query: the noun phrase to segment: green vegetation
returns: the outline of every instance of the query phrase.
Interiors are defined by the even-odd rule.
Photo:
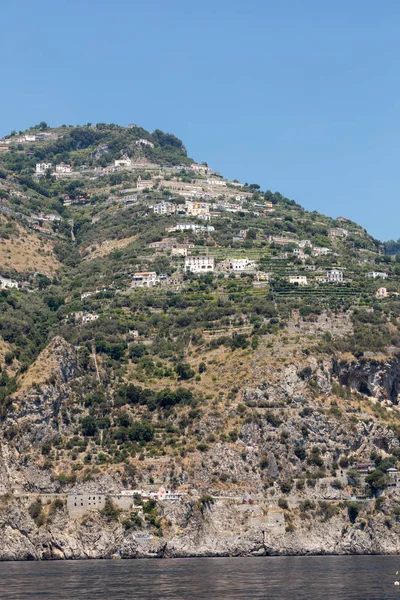
[[[261,189],[258,184],[235,185],[214,174],[224,185],[216,190],[206,182],[209,176],[190,169],[192,163],[182,142],[172,134],[110,124],[50,129],[44,122],[29,131],[39,139],[27,145],[12,135],[9,152],[0,154],[0,259],[5,266],[0,275],[18,281],[21,287],[0,291],[0,408],[7,440],[21,445],[24,462],[34,461],[66,489],[75,481],[87,480],[111,468],[128,484],[157,481],[156,459],[172,460],[167,476],[170,486],[184,484],[194,463],[205,479],[228,489],[258,473],[265,493],[307,492],[329,476],[331,487],[339,493],[346,486],[337,469],[347,469],[348,486],[374,497],[388,485],[386,469],[397,464],[397,456],[387,435],[383,443],[387,457],[375,456],[375,469],[363,480],[349,452],[363,424],[381,422],[399,440],[400,421],[380,403],[368,403],[372,395],[369,377],[350,377],[381,360],[377,355],[394,357],[400,346],[400,265],[398,241],[382,245],[355,223],[310,212],[279,193]],[[27,431],[19,421],[28,401],[40,411],[42,397],[54,399],[54,418],[42,441],[23,447]],[[185,257],[171,252],[172,245],[191,257],[206,255],[215,259],[214,273],[198,274],[185,271]],[[339,513],[336,506],[304,500],[299,509],[304,518],[316,513],[325,521]],[[66,357],[62,365],[52,365],[54,356],[38,357],[55,338],[64,340]],[[208,204],[210,221],[186,213],[186,198]],[[155,287],[131,287],[134,272],[156,273]],[[145,502],[146,519],[160,536],[163,527],[154,505]],[[255,263],[242,273],[227,267],[226,259],[247,259]],[[240,455],[241,469],[225,464],[221,448]],[[145,522],[135,514],[123,520],[124,529],[140,529]],[[121,518],[117,509],[108,500],[102,516],[112,521]],[[44,520],[44,510],[35,502],[30,510],[37,524]],[[211,508],[214,499],[204,494],[196,507],[202,512]],[[318,429],[322,420],[338,448],[329,445]],[[343,272],[344,282],[326,281],[332,268]],[[155,214],[154,204],[168,202],[170,214]],[[63,175],[53,169],[62,162],[71,165],[73,172]],[[42,175],[35,174],[36,163],[52,163]],[[397,403],[397,382],[388,392],[388,400]],[[200,229],[170,230],[184,221]],[[124,156],[131,164],[124,169],[113,164]],[[292,277],[307,277],[307,286],[288,281]],[[380,286],[388,287],[389,297],[376,298]],[[366,277],[371,271],[387,274],[387,279]],[[351,523],[358,518],[354,507],[347,507]],[[256,438],[254,457],[245,449]],[[279,387],[285,376],[291,380],[285,389]],[[286,511],[288,504],[284,496],[278,504]],[[24,241],[30,244],[21,258]]]

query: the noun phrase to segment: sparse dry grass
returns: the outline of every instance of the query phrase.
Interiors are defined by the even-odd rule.
[[[82,250],[82,255],[86,252],[90,253],[85,256],[85,260],[90,260],[106,256],[112,252],[116,250],[124,248],[136,240],[137,236],[132,236],[127,238],[116,240],[109,240],[105,241],[100,244],[94,244],[87,248]],[[94,247],[95,248],[93,251],[90,249]]]
[[[6,269],[13,269],[19,272],[33,272],[37,271],[46,275],[50,276],[54,274],[60,266],[54,254],[52,243],[46,240],[42,240],[35,234],[27,231],[18,224],[19,233],[19,237],[15,239],[0,239],[0,265]]]

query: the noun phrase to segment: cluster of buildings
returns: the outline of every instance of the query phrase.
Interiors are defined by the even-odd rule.
[[[22,136],[14,136],[7,138],[3,138],[0,140],[1,144],[7,145],[18,143],[29,143],[41,141],[50,141],[58,139],[59,135],[54,132],[41,132],[34,134],[26,134]]]
[[[81,516],[89,511],[96,510],[101,510],[105,508],[106,499],[109,498],[116,506],[122,510],[137,511],[140,515],[143,511],[142,502],[151,499],[161,502],[167,501],[182,501],[183,494],[160,487],[157,491],[134,490],[123,490],[118,493],[112,493],[108,494],[91,492],[87,493],[69,493],[67,497],[67,509],[70,516]]]
[[[192,223],[178,223],[177,225],[168,227],[166,232],[186,231],[210,233],[216,230],[214,226],[205,226]]]
[[[344,282],[344,276],[342,271],[337,269],[328,270],[324,276],[316,276],[315,280],[320,283],[330,283],[339,284]],[[310,285],[308,281],[307,276],[303,275],[294,275],[288,277],[289,283],[300,286],[305,286]]]
[[[42,162],[44,163],[36,163],[35,172],[35,176],[40,176],[44,175],[48,172],[51,172],[52,175],[61,176],[67,174],[72,174],[72,166],[66,163],[61,163],[53,167],[52,163]]]

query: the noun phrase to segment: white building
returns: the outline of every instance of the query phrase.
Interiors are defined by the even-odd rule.
[[[300,248],[295,248],[293,251],[293,255],[294,255],[298,258],[302,260],[306,258],[306,255],[304,251]]]
[[[335,269],[333,269],[326,272],[326,281],[336,283],[342,283],[343,281],[343,272],[339,270]]]
[[[213,170],[206,165],[200,164],[193,164],[189,166],[193,171],[197,173],[206,175],[212,171]]]
[[[312,247],[312,245],[311,241],[306,239],[307,240],[300,240],[298,243],[298,247],[303,249],[307,247]]]
[[[148,140],[146,139],[140,139],[135,142],[135,143],[137,146],[144,145],[142,146],[147,146],[151,148],[154,148],[154,144]]]
[[[347,237],[349,233],[350,232],[346,229],[342,228],[331,228],[328,233],[330,237]]]
[[[156,272],[135,272],[132,278],[132,288],[149,288],[153,287],[157,284],[159,280],[158,280]]]
[[[168,202],[162,202],[158,203],[153,206],[153,210],[154,214],[162,215],[169,214],[173,214],[176,212],[177,206],[176,204]]]
[[[256,265],[255,261],[251,261],[247,258],[240,259],[232,258],[227,258],[224,262],[224,266],[227,270],[237,272],[252,271],[255,269]]]
[[[218,179],[208,179],[207,182],[208,185],[226,187],[227,184],[226,181]]]
[[[32,134],[27,134],[24,136],[24,140],[27,142],[35,142],[36,140],[36,136]]]
[[[178,501],[182,499],[183,495],[183,494],[169,490],[164,489],[166,488],[160,487],[157,493],[157,499],[161,501]]]
[[[99,315],[89,313],[82,316],[82,323],[88,323],[94,321],[96,321],[99,317]]]
[[[316,257],[320,256],[324,256],[328,255],[332,253],[332,250],[328,248],[324,247],[313,247],[312,252],[312,256]]]
[[[191,257],[185,257],[185,271],[195,273],[205,273],[214,271],[214,257],[203,256]]]
[[[375,279],[379,278],[383,279],[387,279],[388,278],[388,274],[385,272],[370,272],[366,274],[366,277]]]
[[[116,167],[129,167],[133,164],[132,163],[131,159],[127,156],[126,155],[121,158],[122,159],[115,160],[114,165]]]
[[[0,289],[11,288],[18,288],[18,282],[2,277],[0,277]]]
[[[36,163],[36,174],[45,174],[47,171],[52,169],[52,163]]]
[[[86,292],[81,294],[81,300],[83,300],[92,296],[95,295],[96,292]]]
[[[181,231],[192,231],[211,232],[215,231],[215,230],[214,226],[204,226],[191,223],[180,223],[175,226],[168,227],[167,230],[168,232]]]
[[[71,165],[65,163],[61,163],[58,165],[56,165],[56,173],[70,173],[72,172],[72,168]]]
[[[187,256],[188,254],[188,246],[186,245],[182,245],[171,249],[171,255],[174,256]]]
[[[289,276],[289,282],[290,284],[294,284],[300,286],[307,286],[308,284],[307,277],[305,276],[295,275],[297,276]]]

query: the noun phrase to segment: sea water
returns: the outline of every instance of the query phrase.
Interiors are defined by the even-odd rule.
[[[12,599],[89,600],[265,600],[374,600],[400,599],[400,587],[395,587],[396,573],[400,566],[400,557],[378,556],[357,556],[329,557],[318,557],[208,558],[199,559],[143,560],[104,560],[41,562],[0,562],[0,600]]]

